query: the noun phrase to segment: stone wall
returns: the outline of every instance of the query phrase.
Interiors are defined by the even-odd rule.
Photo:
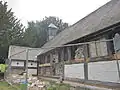
[[[46,76],[51,75],[50,71],[51,73],[51,67],[40,67],[38,70],[38,74],[41,75]]]

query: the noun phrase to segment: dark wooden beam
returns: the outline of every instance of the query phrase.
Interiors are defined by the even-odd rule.
[[[87,60],[88,58],[88,54],[87,45],[84,45],[84,49],[83,53],[84,57],[84,79],[87,80],[88,80],[88,64]]]
[[[68,59],[68,61],[71,61],[71,47],[67,47]]]

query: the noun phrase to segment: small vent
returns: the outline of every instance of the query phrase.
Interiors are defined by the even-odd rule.
[[[17,65],[19,65],[19,62],[17,62]]]

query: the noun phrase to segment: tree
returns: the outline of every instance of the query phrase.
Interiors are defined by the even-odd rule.
[[[8,10],[7,6],[7,2],[4,2],[4,4],[1,0],[0,2],[0,61],[3,62],[2,60],[6,58],[7,58],[7,54],[9,45],[13,44],[18,45],[22,44],[23,35],[24,31],[24,27],[17,18],[13,15],[14,13],[13,14],[12,9],[10,9]]]
[[[64,23],[62,20],[57,17],[53,17],[52,16],[48,17],[43,18],[43,20],[41,21],[32,22],[34,21],[30,22],[28,22],[28,27],[25,32],[24,37],[25,44],[24,45],[32,47],[40,47],[44,45],[47,41],[48,34],[47,29],[48,31],[48,26],[52,23],[58,27],[58,31],[57,34],[61,32],[63,30],[68,27],[68,23]]]

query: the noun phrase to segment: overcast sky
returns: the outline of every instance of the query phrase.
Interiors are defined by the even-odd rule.
[[[46,16],[56,16],[62,19],[64,20],[62,21],[69,23],[70,25],[73,24],[90,13],[95,10],[109,1],[111,0],[4,0],[2,1],[7,1],[8,3],[8,7],[13,9],[13,12],[15,12],[15,15],[21,20],[24,25],[27,25],[27,21],[36,20],[40,20]]]

